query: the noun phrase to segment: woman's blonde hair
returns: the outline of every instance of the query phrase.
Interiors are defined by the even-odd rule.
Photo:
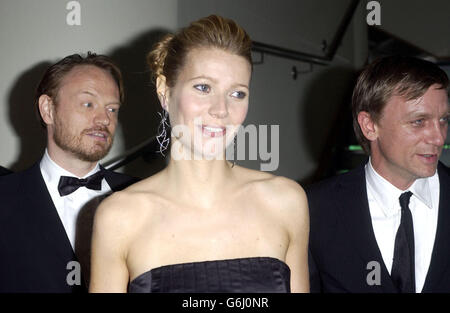
[[[184,64],[187,54],[192,50],[198,48],[217,48],[244,57],[252,65],[251,52],[251,39],[242,27],[232,20],[215,15],[211,15],[200,19],[192,23],[175,34],[168,34],[155,44],[152,50],[147,54],[147,61],[152,71],[154,80],[161,75],[165,76],[167,86],[172,87],[175,85],[178,74]]]

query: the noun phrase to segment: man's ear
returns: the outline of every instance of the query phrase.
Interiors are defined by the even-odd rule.
[[[170,93],[169,88],[166,83],[166,77],[163,75],[159,75],[156,80],[156,89],[159,101],[160,101],[162,108],[168,112],[169,112],[169,97]]]
[[[365,111],[358,112],[358,116],[357,120],[363,134],[369,141],[373,141],[377,139],[378,136],[376,124],[373,119],[369,113]]]
[[[42,118],[46,125],[50,125],[53,124],[54,120],[54,105],[52,99],[52,98],[45,94],[44,94],[39,97],[38,103],[39,105],[39,111]]]

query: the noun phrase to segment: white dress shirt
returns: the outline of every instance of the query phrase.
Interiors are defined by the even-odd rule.
[[[51,159],[46,150],[44,155],[40,163],[40,169],[46,185],[71,244],[75,252],[75,244],[77,228],[77,219],[81,209],[92,205],[96,207],[103,198],[102,196],[111,192],[111,189],[105,179],[102,180],[101,190],[94,190],[83,187],[79,188],[71,194],[61,197],[58,191],[58,184],[61,176],[70,176],[80,178],[84,178],[89,176],[101,169],[98,163],[95,168],[83,177],[79,177],[62,168]]]
[[[399,201],[399,197],[403,192],[410,191],[413,193],[410,200],[409,206],[413,220],[415,251],[415,270],[416,292],[420,292],[423,288],[430,263],[434,244],[438,218],[439,196],[440,191],[439,178],[437,172],[431,177],[418,179],[406,190],[400,190],[394,186],[376,172],[373,168],[371,162],[371,158],[365,167],[367,191],[371,220],[377,243],[388,271],[391,273],[394,253],[394,247],[396,234],[401,221],[401,209]]]

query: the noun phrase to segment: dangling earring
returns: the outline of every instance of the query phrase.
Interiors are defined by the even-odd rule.
[[[156,137],[157,142],[158,140],[159,148],[159,152],[164,156],[165,156],[164,151],[168,148],[170,141],[170,137],[168,137],[168,133],[170,133],[170,125],[168,121],[168,113],[166,109],[163,109],[163,113],[158,112],[161,118],[161,120],[158,127],[158,133]],[[162,94],[163,100],[163,108],[165,105],[165,98]]]
[[[237,134],[236,134],[233,140],[234,142],[234,155],[232,163],[232,169],[235,165],[237,156]]]

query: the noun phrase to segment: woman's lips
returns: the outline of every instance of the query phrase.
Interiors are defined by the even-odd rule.
[[[201,125],[201,130],[202,128],[202,133],[204,136],[213,137],[221,137],[225,135],[226,133],[226,127]]]

